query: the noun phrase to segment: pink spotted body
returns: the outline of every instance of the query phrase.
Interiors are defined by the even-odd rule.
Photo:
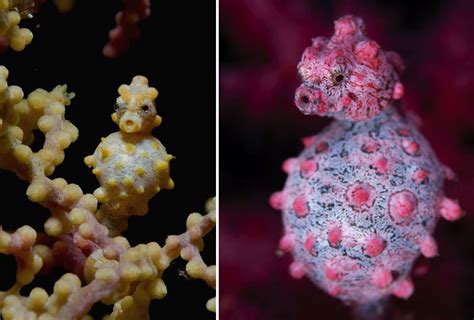
[[[335,22],[336,33],[331,39],[317,38],[305,51],[298,67],[303,82],[296,92],[295,103],[304,114],[328,115],[337,119],[317,135],[303,139],[305,148],[299,156],[283,162],[283,170],[289,174],[284,189],[271,195],[270,202],[274,208],[283,211],[284,234],[280,242],[280,249],[295,256],[289,272],[296,278],[307,276],[329,294],[351,304],[365,304],[380,300],[391,294],[406,299],[415,291],[410,275],[413,264],[420,254],[430,258],[438,255],[437,245],[432,235],[439,217],[452,221],[461,217],[462,212],[457,202],[445,197],[442,189],[447,170],[438,160],[432,149],[415,124],[396,110],[396,100],[403,96],[403,85],[399,82],[398,74],[404,66],[396,53],[383,51],[374,41],[367,39],[362,19],[346,15]]]

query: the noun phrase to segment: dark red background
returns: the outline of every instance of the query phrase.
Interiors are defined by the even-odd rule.
[[[447,184],[447,195],[459,200],[467,215],[463,219],[452,224],[441,220],[436,232],[441,257],[428,261],[430,266],[426,275],[414,275],[415,293],[408,301],[395,300],[391,313],[394,319],[472,319],[474,315],[474,52],[474,2],[467,0],[443,1],[391,1],[379,2],[371,0],[349,1],[269,0],[220,0],[220,223],[220,256],[221,320],[244,319],[350,319],[349,310],[336,300],[325,295],[307,279],[297,281],[290,278],[286,270],[291,258],[276,255],[281,229],[280,214],[269,207],[267,200],[272,192],[281,189],[286,178],[280,167],[284,159],[298,154],[302,150],[301,137],[317,133],[330,120],[317,117],[303,116],[293,104],[294,91],[298,84],[296,65],[305,47],[309,46],[311,37],[332,35],[334,19],[348,13],[360,16],[365,20],[369,36],[379,42],[383,48],[399,52],[408,66],[402,78],[407,93],[402,102],[407,108],[416,112],[423,121],[422,131],[431,143],[441,161],[457,172],[458,182]]]

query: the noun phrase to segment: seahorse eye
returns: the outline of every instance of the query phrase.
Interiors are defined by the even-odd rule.
[[[148,105],[143,105],[142,107],[141,105],[141,110],[144,112],[148,112],[150,109]]]
[[[114,109],[116,113],[120,116],[125,112],[127,108],[126,107],[126,106],[117,102],[114,105]]]
[[[340,83],[344,78],[345,77],[341,74],[337,75],[335,78],[336,82]]]

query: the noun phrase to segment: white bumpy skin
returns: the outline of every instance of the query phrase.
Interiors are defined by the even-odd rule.
[[[158,95],[158,90],[148,87],[148,79],[142,76],[135,76],[132,81],[131,85],[121,85],[118,91],[120,95],[117,99],[116,106],[116,111],[112,116],[113,121],[119,125],[120,131],[111,134],[102,140],[92,155],[85,158],[85,163],[89,166],[94,168],[93,172],[98,179],[101,186],[95,190],[94,194],[102,205],[97,214],[97,218],[108,227],[111,234],[118,234],[126,229],[128,217],[134,215],[145,215],[148,211],[148,201],[158,192],[162,189],[172,189],[174,184],[169,175],[169,162],[173,157],[167,153],[165,148],[158,139],[151,135],[151,130],[161,124],[161,119],[156,113],[156,107],[154,101]]]

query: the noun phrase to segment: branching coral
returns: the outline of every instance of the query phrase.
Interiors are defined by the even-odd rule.
[[[116,17],[117,26],[109,33],[110,40],[106,45],[103,52],[106,57],[114,58],[124,53],[129,47],[131,42],[138,39],[140,35],[140,31],[138,24],[140,21],[146,19],[150,14],[150,0],[124,0],[124,9],[117,14]]]
[[[169,236],[163,247],[154,242],[131,247],[126,238],[117,235],[123,228],[114,229],[114,224],[103,225],[99,221],[115,214],[146,214],[145,210],[140,211],[128,210],[143,200],[138,192],[120,199],[120,192],[107,192],[105,197],[98,197],[103,206],[97,211],[98,200],[95,195],[83,193],[80,187],[61,178],[52,179],[48,178],[64,159],[64,150],[78,138],[78,129],[64,117],[65,106],[69,105],[75,94],[67,93],[66,86],[59,86],[49,92],[38,88],[24,99],[21,88],[7,85],[8,70],[0,66],[0,167],[15,172],[19,178],[31,182],[26,193],[30,200],[43,206],[51,211],[51,217],[45,222],[43,234],[26,225],[13,232],[0,230],[0,252],[15,256],[18,264],[16,282],[9,290],[0,293],[0,305],[2,316],[6,319],[87,319],[90,308],[98,301],[114,305],[113,312],[105,319],[148,319],[148,307],[152,299],[162,299],[167,293],[162,276],[172,261],[179,257],[187,261],[186,270],[190,277],[203,280],[211,287],[216,288],[216,266],[207,266],[200,254],[204,246],[203,238],[214,228],[216,222],[215,199],[209,200],[206,205],[207,214],[203,216],[197,213],[190,214],[186,223],[187,231],[179,235]],[[145,182],[143,197],[149,200],[156,190],[156,186],[172,187],[168,169],[163,168],[169,159],[160,143],[158,149],[149,148],[146,142],[158,142],[150,134],[151,128],[159,123],[153,100],[159,93],[153,88],[149,88],[145,77],[137,76],[131,86],[120,86],[117,113],[113,116],[123,131],[110,135],[119,137],[109,155],[112,162],[124,161],[123,170],[136,170],[136,165],[145,160],[124,156],[130,148],[149,152],[150,163],[143,164],[144,176],[132,176],[132,184],[137,191],[137,184],[150,179],[151,192]],[[26,285],[32,282],[38,272],[45,271],[57,265],[63,266],[69,271],[56,282],[52,294],[38,287],[31,290],[28,296],[22,296],[19,291]],[[92,159],[102,171],[101,188],[109,181],[113,174],[120,175],[122,171],[106,172],[103,155],[110,137],[102,142]],[[45,135],[44,146],[36,153],[30,148],[37,128]],[[150,113],[137,115],[144,108],[136,109],[146,104]],[[210,299],[207,306],[211,310],[215,310],[215,299]],[[150,166],[159,168],[153,172],[154,178],[148,176]],[[136,139],[120,144],[134,134]],[[128,188],[128,183],[116,188]]]
[[[45,0],[0,0],[0,50],[9,45],[16,51],[21,51],[33,40],[33,34],[29,29],[17,27],[22,18],[31,17]],[[104,47],[103,52],[106,57],[114,58],[126,52],[129,47],[131,42],[137,40],[140,35],[139,22],[147,18],[150,14],[150,0],[123,0],[125,8],[116,15],[116,20],[117,26],[109,32],[109,41]],[[60,12],[69,12],[73,7],[76,0],[53,0],[56,6]]]

